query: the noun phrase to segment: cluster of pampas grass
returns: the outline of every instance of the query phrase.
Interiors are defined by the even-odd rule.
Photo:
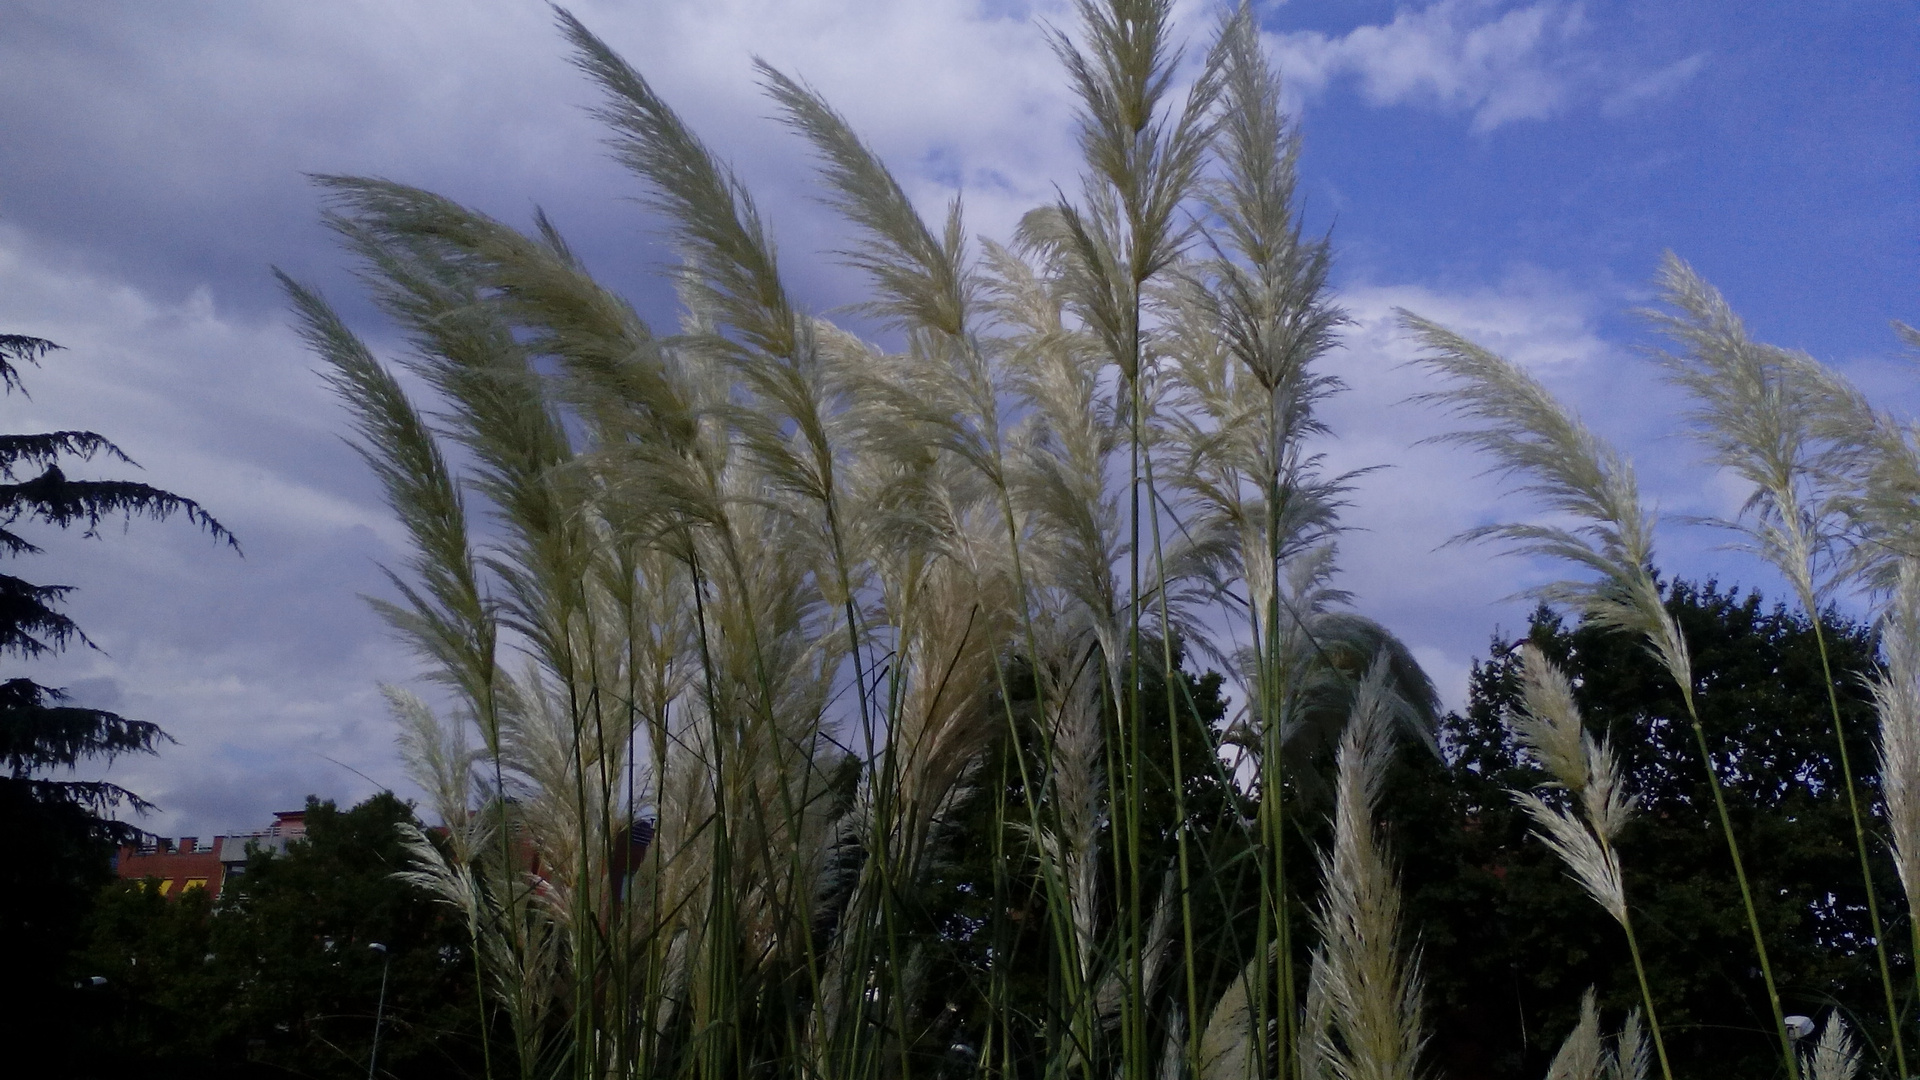
[[[959,200],[930,222],[843,117],[801,80],[759,65],[779,115],[816,153],[825,194],[853,230],[844,257],[873,290],[857,312],[893,344],[870,340],[796,303],[752,195],[645,80],[570,14],[558,15],[578,66],[601,89],[613,148],[669,228],[682,323],[663,333],[590,275],[544,216],[525,232],[429,192],[382,180],[324,177],[335,228],[408,345],[394,374],[312,289],[284,281],[307,337],[352,415],[358,443],[412,541],[382,612],[428,664],[437,694],[390,693],[406,761],[446,828],[410,834],[411,881],[458,912],[468,928],[490,1075],[679,1077],[1080,1076],[1407,1078],[1423,1075],[1420,966],[1375,808],[1395,739],[1430,739],[1435,694],[1407,650],[1336,587],[1339,510],[1350,485],[1312,452],[1342,313],[1328,294],[1329,244],[1302,232],[1294,200],[1296,141],[1249,9],[1226,12],[1184,85],[1168,0],[1077,0],[1078,31],[1051,37],[1081,105],[1079,193],[1031,211],[1007,243],[971,240]],[[1910,568],[1920,465],[1911,434],[1810,358],[1752,343],[1714,291],[1675,261],[1664,270],[1672,379],[1697,398],[1702,438],[1755,492],[1737,526],[1784,572],[1809,612],[1851,583],[1896,584],[1879,702],[1889,827],[1910,900],[1920,864],[1920,573]],[[1693,709],[1690,654],[1652,576],[1653,528],[1627,463],[1518,367],[1435,324],[1406,316],[1475,446],[1568,524],[1499,524],[1478,533],[1581,570],[1542,595],[1648,642]],[[1564,676],[1529,653],[1524,706],[1508,719],[1558,789],[1517,793],[1547,843],[1635,944],[1618,837],[1634,806],[1611,749],[1586,731]],[[1197,839],[1188,781],[1208,776],[1251,808],[1211,824],[1238,834],[1251,865],[1245,940],[1198,925],[1197,904],[1234,873]],[[1636,1011],[1609,1041],[1590,1002],[1550,1076],[1643,1078],[1667,1057],[1641,970],[1649,1038]],[[944,874],[970,848],[994,853],[984,919],[960,931],[987,957],[956,986],[944,938],[924,926]],[[1793,1052],[1750,896],[1746,907],[1791,1075],[1850,1076],[1859,1057],[1836,1018],[1805,1062]],[[1243,693],[1240,715],[1204,730],[1175,670],[1181,648],[1215,661]],[[1044,922],[1045,1003],[1017,999],[1012,946],[1032,910]],[[1314,887],[1287,878],[1299,814],[1332,819]],[[1698,715],[1693,724],[1742,896],[1749,886]],[[1868,826],[1849,787],[1864,872]]]

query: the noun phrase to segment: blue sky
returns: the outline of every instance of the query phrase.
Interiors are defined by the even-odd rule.
[[[164,807],[150,826],[174,834],[253,828],[310,792],[348,800],[400,779],[378,683],[417,673],[363,606],[398,539],[270,285],[271,264],[320,284],[384,341],[322,229],[306,172],[371,173],[429,186],[515,221],[542,204],[600,273],[664,316],[658,237],[583,111],[592,95],[567,62],[544,5],[520,0],[171,4],[0,0],[0,324],[69,346],[3,408],[5,430],[88,426],[116,438],[158,482],[207,503],[248,545],[239,560],[176,523],[59,542],[24,574],[79,585],[72,611],[104,647],[39,669],[89,701],[162,723],[180,744],[112,771]],[[1423,389],[1390,310],[1403,305],[1459,328],[1527,364],[1633,455],[1661,512],[1666,566],[1772,588],[1773,580],[1679,518],[1732,509],[1742,493],[1698,466],[1637,347],[1648,341],[1634,317],[1660,253],[1671,247],[1721,287],[1761,337],[1827,358],[1906,412],[1920,402],[1886,321],[1920,319],[1920,17],[1909,3],[1290,2],[1259,8],[1306,140],[1302,190],[1311,227],[1333,229],[1339,290],[1356,321],[1333,363],[1354,389],[1330,409],[1336,465],[1387,465],[1357,491],[1343,565],[1362,608],[1400,630],[1453,696],[1496,625],[1517,627],[1527,605],[1504,599],[1546,571],[1440,542],[1480,520],[1523,514],[1460,452],[1417,443],[1445,423],[1403,399]],[[1001,236],[1021,211],[1074,183],[1069,98],[1033,20],[1067,17],[1058,0],[607,0],[574,9],[641,69],[757,190],[800,294],[822,310],[857,298],[857,281],[825,258],[841,228],[810,196],[806,152],[772,122],[750,79],[753,54],[811,80],[846,112],[930,208],[963,191],[978,233]],[[1188,1],[1181,16],[1200,41],[1214,9]]]
[[[1539,89],[1514,104],[1542,115],[1500,119],[1498,91],[1479,105],[1463,92],[1447,107],[1438,93],[1411,88],[1392,107],[1380,107],[1364,76],[1349,75],[1309,101],[1304,117],[1311,212],[1335,223],[1348,272],[1436,282],[1492,282],[1520,263],[1601,288],[1609,276],[1628,287],[1644,281],[1663,247],[1677,251],[1729,295],[1759,334],[1829,356],[1885,350],[1885,319],[1915,307],[1920,263],[1920,10],[1898,3],[1751,4],[1623,3],[1505,8],[1505,15],[1546,12],[1537,45],[1509,65],[1487,64],[1513,83],[1540,72]],[[1489,6],[1294,2],[1269,11],[1268,25],[1290,34],[1351,34],[1356,23],[1474,22],[1501,9]],[[1461,20],[1433,19],[1436,9],[1458,12]]]

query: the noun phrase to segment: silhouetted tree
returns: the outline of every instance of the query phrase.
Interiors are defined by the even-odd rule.
[[[111,844],[137,839],[138,829],[111,816],[119,808],[149,809],[138,795],[108,781],[73,778],[70,771],[85,763],[105,763],[126,752],[151,752],[166,736],[157,725],[104,710],[68,705],[63,691],[18,674],[0,681],[0,835],[33,858],[0,860],[0,937],[9,943],[12,991],[20,993],[21,1008],[5,1010],[0,1028],[13,1023],[42,1045],[56,1023],[78,1006],[55,977],[88,901],[109,876]],[[67,476],[60,463],[102,458],[132,466],[133,459],[97,432],[71,431],[0,435],[0,556],[19,557],[44,550],[24,535],[28,526],[78,527],[89,537],[106,518],[183,516],[237,551],[235,537],[194,501],[145,484],[121,480],[76,480]],[[0,572],[0,656],[29,661],[91,640],[59,606],[73,586],[40,584]],[[25,393],[19,370],[59,347],[47,340],[20,335],[0,335],[0,389]]]
[[[1443,723],[1444,760],[1409,752],[1386,797],[1392,837],[1404,860],[1410,922],[1420,937],[1434,1021],[1433,1051],[1440,1076],[1517,1078],[1542,1075],[1560,1040],[1576,1023],[1582,991],[1594,984],[1611,1023],[1640,1000],[1621,934],[1539,840],[1507,790],[1538,785],[1541,775],[1500,724],[1500,712],[1518,702],[1518,660],[1509,641],[1496,641],[1491,658],[1475,667],[1467,710]],[[1788,1011],[1820,1016],[1836,1005],[1867,1040],[1886,1050],[1880,990],[1812,623],[1796,610],[1764,604],[1758,594],[1681,581],[1666,588],[1666,604],[1693,649],[1701,713],[1747,862]],[[1633,637],[1585,623],[1570,626],[1544,608],[1534,614],[1525,636],[1567,672],[1586,723],[1618,752],[1642,809],[1620,838],[1628,889],[1675,1071],[1684,1075],[1766,1076],[1777,1069],[1769,1012],[1703,773],[1677,692],[1656,659]],[[1827,613],[1824,620],[1859,789],[1875,821],[1881,805],[1873,763],[1873,717],[1860,679],[1874,664],[1875,644],[1867,629]],[[1896,914],[1886,926],[1901,985],[1905,985],[1907,926]],[[1891,862],[1875,865],[1883,895],[1898,895]]]
[[[217,902],[200,890],[165,898],[145,882],[123,882],[107,889],[89,919],[86,942],[70,963],[76,978],[103,977],[105,985],[85,991],[92,1003],[70,1069],[117,1077],[137,1067],[146,1075],[260,1075],[355,1078],[365,1076],[383,970],[389,962],[379,1058],[381,1075],[424,1077],[478,1075],[482,1070],[471,953],[457,915],[394,876],[408,865],[396,826],[416,822],[411,806],[385,791],[343,811],[330,801],[307,800],[307,834],[282,853],[255,851],[243,873],[229,877]],[[377,941],[388,949],[384,956],[369,947]]]

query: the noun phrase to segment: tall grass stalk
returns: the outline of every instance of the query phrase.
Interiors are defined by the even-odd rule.
[[[1664,301],[1678,313],[1651,317],[1684,351],[1660,356],[1671,378],[1694,398],[1696,435],[1711,448],[1711,462],[1731,471],[1752,487],[1738,522],[1723,523],[1746,533],[1751,550],[1780,570],[1810,621],[1818,648],[1836,745],[1838,768],[1846,795],[1899,1076],[1908,1076],[1904,1042],[1869,854],[1867,834],[1821,614],[1826,601],[1843,581],[1845,470],[1834,461],[1837,451],[1814,433],[1816,410],[1805,402],[1811,360],[1751,341],[1722,296],[1669,252],[1658,275]]]
[[[1375,812],[1390,759],[1395,711],[1406,707],[1391,694],[1389,665],[1376,660],[1357,693],[1352,715],[1339,747],[1332,842],[1322,858],[1325,894],[1315,920],[1322,941],[1314,953],[1309,990],[1308,1016],[1317,1018],[1301,1036],[1312,1044],[1310,1054],[1331,1076],[1356,1080],[1412,1080],[1420,1074],[1419,1058],[1425,1039],[1418,960],[1403,950],[1400,895],[1375,824]]]
[[[1880,762],[1879,766],[1890,844],[1898,874],[1907,898],[1913,947],[1920,949],[1920,853],[1920,562],[1905,561],[1881,619],[1882,647],[1886,667],[1869,683],[1879,721]]]
[[[1141,687],[1146,665],[1142,632],[1144,589],[1142,554],[1148,528],[1157,529],[1158,506],[1147,460],[1149,355],[1146,346],[1147,286],[1176,263],[1187,235],[1178,216],[1195,191],[1210,140],[1220,67],[1216,50],[1179,105],[1169,100],[1173,71],[1181,51],[1172,39],[1172,0],[1115,0],[1108,8],[1083,0],[1076,4],[1084,41],[1053,33],[1054,46],[1081,102],[1079,141],[1087,167],[1081,206],[1062,201],[1049,223],[1066,272],[1067,293],[1076,312],[1096,336],[1120,380],[1129,440],[1126,643],[1124,696],[1114,699],[1118,752],[1113,758],[1123,781],[1115,787],[1115,865],[1124,930],[1125,992],[1120,1024],[1124,1060],[1130,1073],[1145,1076],[1151,1067],[1147,1020],[1145,911],[1147,883],[1159,875],[1143,861],[1141,806],[1148,748],[1143,743]],[[1172,670],[1165,670],[1169,718],[1177,720]],[[1190,883],[1184,856],[1178,888],[1186,896]],[[1167,582],[1163,571],[1153,587],[1164,598]],[[1171,640],[1163,634],[1162,648],[1170,669]]]
[[[1279,81],[1260,52],[1251,13],[1244,8],[1221,35],[1222,81],[1216,144],[1223,171],[1208,193],[1207,259],[1172,292],[1174,357],[1186,397],[1168,419],[1177,456],[1174,477],[1198,512],[1190,516],[1182,560],[1211,562],[1221,583],[1243,582],[1252,650],[1240,670],[1257,708],[1254,723],[1260,772],[1263,899],[1254,949],[1262,956],[1271,937],[1281,958],[1291,958],[1285,863],[1286,754],[1282,750],[1289,680],[1281,662],[1287,625],[1279,583],[1291,565],[1329,538],[1342,481],[1321,479],[1302,442],[1321,431],[1313,407],[1339,384],[1316,369],[1344,316],[1326,297],[1329,244],[1304,239],[1295,208],[1295,162],[1300,144],[1281,111]],[[1279,1020],[1278,1059],[1291,1057],[1294,994],[1291,959],[1282,959],[1276,984],[1258,980],[1254,1011]],[[1237,567],[1219,565],[1226,552],[1237,552]]]
[[[1630,464],[1555,400],[1541,384],[1517,366],[1438,325],[1403,311],[1401,321],[1426,349],[1420,363],[1454,384],[1425,398],[1483,424],[1442,438],[1486,452],[1499,472],[1518,479],[1520,490],[1576,522],[1571,527],[1545,524],[1490,525],[1472,530],[1462,538],[1507,541],[1517,552],[1569,562],[1592,577],[1558,581],[1535,590],[1543,600],[1579,609],[1591,623],[1639,635],[1665,668],[1682,696],[1734,871],[1774,1021],[1783,1064],[1789,1080],[1798,1080],[1799,1070],[1747,874],[1712,753],[1696,707],[1694,682],[1687,643],[1663,602],[1652,569],[1652,523],[1641,504]]]
[[[1537,824],[1537,834],[1559,857],[1582,887],[1624,930],[1663,1079],[1673,1077],[1627,899],[1623,869],[1614,842],[1634,811],[1636,799],[1626,788],[1616,757],[1604,740],[1596,740],[1584,728],[1569,681],[1536,647],[1522,646],[1522,705],[1503,716],[1503,722],[1519,743],[1529,749],[1578,806],[1578,815],[1543,799],[1535,792],[1513,792],[1516,799]]]

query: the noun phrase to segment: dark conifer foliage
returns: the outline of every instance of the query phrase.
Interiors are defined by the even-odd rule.
[[[167,737],[156,724],[66,703],[63,691],[9,671],[0,683],[0,825],[11,844],[33,856],[6,861],[0,869],[0,933],[9,944],[10,988],[21,1004],[0,1014],[0,1037],[23,1049],[17,1063],[31,1065],[40,1049],[62,1043],[71,1024],[89,1008],[85,993],[62,979],[61,963],[97,890],[111,878],[111,845],[136,840],[140,830],[111,816],[119,809],[147,810],[148,804],[118,784],[71,777],[75,767],[132,752],[150,752]],[[27,530],[78,526],[90,537],[107,518],[185,516],[217,540],[238,549],[234,537],[194,501],[148,485],[122,480],[75,480],[59,466],[99,459],[134,467],[132,459],[104,437],[89,430],[0,435],[0,553],[13,558],[42,552]],[[27,662],[91,640],[59,607],[73,586],[38,583],[0,572],[0,656]],[[26,393],[20,370],[59,348],[48,340],[20,335],[0,335],[0,389]]]
[[[138,831],[107,816],[119,807],[149,808],[137,795],[111,783],[58,778],[57,774],[87,761],[107,761],[127,752],[151,752],[166,736],[157,725],[102,710],[66,705],[63,692],[20,676],[0,684],[0,803],[72,807],[95,839],[126,841]],[[133,460],[105,437],[90,431],[58,431],[49,433],[0,435],[0,549],[12,556],[36,554],[44,550],[17,531],[23,525],[82,526],[84,536],[95,536],[103,519],[143,516],[159,520],[181,515],[237,551],[237,539],[196,502],[150,485],[125,480],[74,480],[61,469],[59,463],[103,458],[137,467]],[[0,655],[31,659],[58,652],[76,642],[93,647],[81,628],[57,607],[73,586],[37,584],[10,574],[0,574]],[[60,347],[42,338],[0,334],[0,385],[9,393],[26,391],[19,371]]]

